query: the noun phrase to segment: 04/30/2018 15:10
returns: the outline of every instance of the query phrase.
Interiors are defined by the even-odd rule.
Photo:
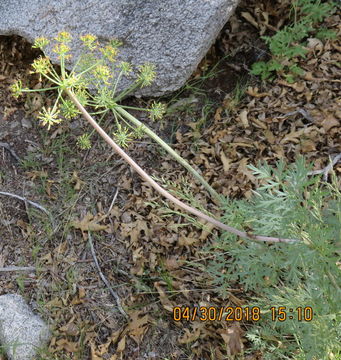
[[[223,307],[207,306],[184,306],[182,307],[178,306],[173,308],[173,321],[193,321],[197,320],[202,321],[251,321],[256,322],[262,320],[266,315],[270,313],[270,317],[272,321],[279,321],[281,322],[289,320],[303,321],[307,322],[312,321],[314,315],[312,307],[308,306],[303,307],[291,308],[283,306],[273,306],[268,309],[262,309],[258,306],[248,307],[238,307],[227,306]]]

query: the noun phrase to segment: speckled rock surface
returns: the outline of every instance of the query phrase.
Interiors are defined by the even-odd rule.
[[[97,36],[103,42],[113,37],[123,41],[124,45],[121,49],[121,58],[136,66],[145,62],[150,62],[156,65],[158,76],[156,81],[152,87],[142,89],[142,95],[159,95],[176,90],[188,79],[215,40],[219,32],[232,14],[239,0],[174,0],[170,1],[158,0],[104,0],[100,1],[86,0],[53,0],[49,1],[41,0],[0,0],[0,35],[20,35],[30,41],[39,36],[54,37],[60,30],[67,30],[77,37],[82,34],[91,33]],[[48,55],[55,60],[54,54],[49,51]],[[124,81],[122,87],[127,86],[128,82]],[[76,54],[78,49],[76,43]]]
[[[0,345],[5,351],[9,360],[30,360],[34,359],[38,348],[44,346],[50,337],[50,333],[47,325],[38,316],[33,314],[31,310],[24,300],[20,295],[12,294],[8,294],[0,296]]]

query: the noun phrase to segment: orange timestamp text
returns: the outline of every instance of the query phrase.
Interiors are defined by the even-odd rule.
[[[281,306],[277,307],[273,306],[267,310],[263,309],[262,312],[258,306],[248,307],[237,307],[228,306],[224,307],[206,306],[192,306],[194,307],[186,306],[182,307],[178,306],[173,308],[173,321],[193,321],[197,320],[202,321],[224,321],[228,322],[239,321],[251,321],[256,322],[260,321],[265,314],[269,314],[272,321],[277,321],[281,322],[289,320],[292,320],[309,322],[313,320],[314,313],[311,306],[292,308]]]
[[[184,306],[186,307],[173,307],[173,321],[179,321],[183,320],[188,321],[193,321],[197,320],[202,321],[258,321],[261,319],[261,313],[260,308],[256,306],[252,307],[233,307],[229,306],[223,307],[205,306],[195,307]]]

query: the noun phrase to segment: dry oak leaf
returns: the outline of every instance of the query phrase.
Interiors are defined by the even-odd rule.
[[[109,227],[106,225],[102,225],[97,223],[102,220],[100,217],[96,216],[94,217],[91,213],[87,213],[82,220],[78,221],[75,221],[71,224],[74,228],[79,229],[84,232],[85,231],[98,231],[105,230]]]
[[[239,120],[240,119],[242,124],[244,128],[248,128],[249,126],[249,122],[247,117],[248,115],[248,111],[245,109],[244,109],[240,112],[239,116]]]
[[[161,303],[166,310],[173,313],[174,305],[168,298],[165,292],[162,288],[162,285],[166,285],[165,283],[161,282],[156,282],[155,281],[154,286],[157,290],[159,294]]]
[[[192,330],[190,331],[189,329],[185,328],[185,334],[178,339],[178,342],[181,344],[188,344],[197,340],[200,336],[206,325],[205,322],[195,322],[193,323],[192,324]]]
[[[137,344],[141,341],[147,329],[150,318],[148,314],[145,315],[141,317],[138,316],[144,312],[138,311],[131,311],[133,312],[129,312],[129,315],[131,320],[127,327],[127,331],[129,336],[133,338]]]
[[[227,346],[229,351],[229,355],[234,355],[242,351],[243,347],[241,336],[243,332],[240,327],[240,323],[236,322],[226,329],[219,330],[219,332]]]

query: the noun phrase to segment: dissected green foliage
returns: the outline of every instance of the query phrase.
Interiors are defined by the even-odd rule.
[[[329,15],[335,10],[335,5],[331,2],[324,3],[319,0],[296,0],[292,2],[293,23],[284,27],[272,36],[262,36],[269,47],[271,58],[269,61],[262,61],[254,63],[252,67],[251,73],[255,75],[260,75],[263,80],[268,79],[272,79],[276,73],[285,77],[288,82],[293,82],[296,75],[300,75],[304,72],[295,62],[298,57],[305,57],[306,51],[304,40],[313,35],[324,40],[329,38],[333,38],[337,35],[332,30],[324,29],[319,29],[316,25]]]
[[[260,306],[264,315],[261,321],[254,324],[247,336],[252,342],[255,349],[260,349],[266,354],[264,359],[336,359],[341,353],[341,218],[341,194],[339,181],[334,177],[331,184],[321,182],[319,177],[310,177],[308,173],[310,169],[301,157],[291,166],[287,166],[281,160],[273,170],[268,164],[251,168],[261,184],[251,200],[226,200],[224,206],[225,214],[224,218],[225,222],[237,227],[249,227],[253,231],[270,235],[277,233],[301,240],[294,244],[265,244],[239,240],[233,234],[225,233],[216,242],[209,252],[218,253],[208,267],[213,283],[218,286],[222,294],[226,294],[229,287],[234,283],[238,283],[255,296],[248,306]],[[309,322],[296,320],[272,321],[270,306],[292,308],[311,306],[314,312],[314,320]]]

